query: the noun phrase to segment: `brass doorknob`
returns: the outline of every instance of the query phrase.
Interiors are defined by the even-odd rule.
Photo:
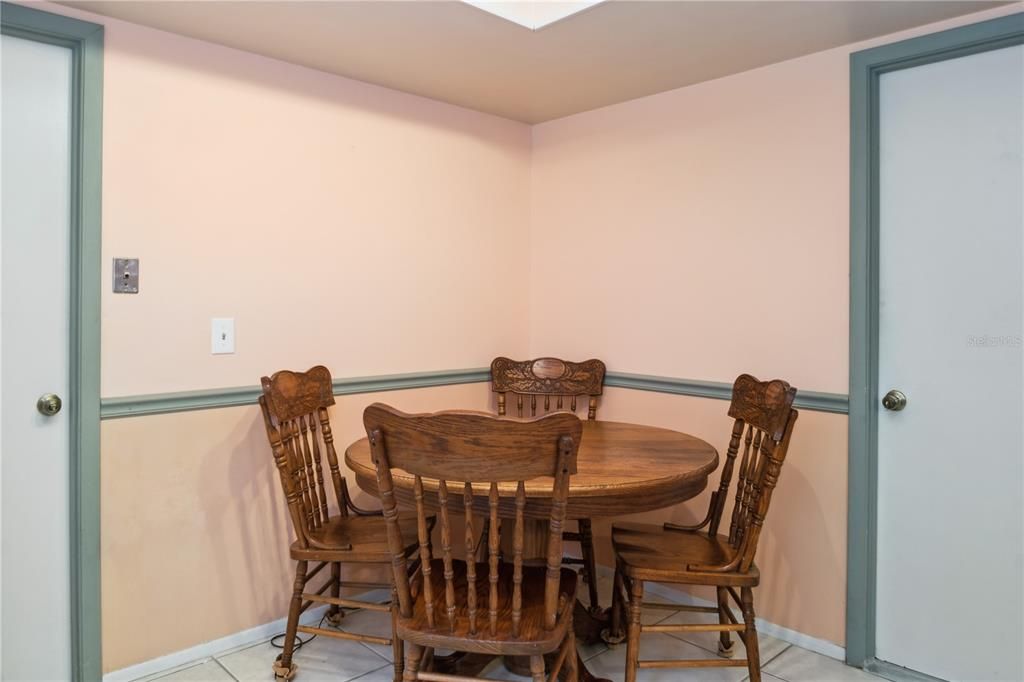
[[[49,393],[41,396],[37,401],[37,409],[43,416],[54,416],[62,409],[62,400],[57,394]]]
[[[895,411],[901,411],[907,406],[907,398],[905,394],[899,390],[893,389],[886,393],[882,400],[882,405],[886,410]]]

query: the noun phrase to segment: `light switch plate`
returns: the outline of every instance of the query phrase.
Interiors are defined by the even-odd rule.
[[[233,318],[211,318],[211,354],[233,354],[235,351],[235,331]]]
[[[121,293],[134,294],[139,292],[139,259],[135,258],[113,258],[112,289],[114,293]]]

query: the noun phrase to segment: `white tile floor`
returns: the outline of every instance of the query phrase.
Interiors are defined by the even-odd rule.
[[[317,637],[294,654],[300,669],[295,682],[392,682],[391,648]],[[880,678],[844,665],[840,662],[762,634],[759,639],[764,682],[877,682]],[[245,648],[229,651],[209,659],[200,660],[156,676],[144,678],[145,682],[220,682],[260,680],[272,681],[271,663],[280,652],[266,641]],[[702,658],[715,657],[717,633],[644,634],[641,643],[641,658]],[[697,682],[741,682],[748,679],[745,668],[706,668],[682,670],[648,669],[639,671],[638,682],[668,682],[682,680]],[[581,654],[592,674],[612,680],[623,680],[625,644],[610,649],[602,644],[582,648]],[[342,627],[386,636],[390,633],[389,615],[377,612],[362,611],[347,614]],[[652,610],[645,612],[645,623],[691,621],[698,613],[674,614]],[[497,660],[482,675],[489,679],[523,681],[527,679],[508,673]],[[606,604],[611,587],[605,579],[598,582]],[[737,655],[742,655],[742,643],[738,643]]]

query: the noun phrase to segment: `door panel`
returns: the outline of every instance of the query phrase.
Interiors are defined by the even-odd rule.
[[[68,405],[54,416],[43,416],[35,407],[38,397],[49,392],[68,398],[69,356],[70,111],[72,54],[68,48],[3,35],[1,48],[2,142],[0,236],[0,406],[0,503],[2,507],[2,561],[0,605],[3,648],[1,677],[5,680],[70,680],[69,457]]]
[[[879,82],[880,182],[879,389],[899,389],[908,396],[906,409],[894,412],[878,407],[877,658],[948,680],[1022,680],[1022,665],[1022,536],[1024,373],[1024,270],[1024,160],[1024,47],[1016,46],[887,73]]]

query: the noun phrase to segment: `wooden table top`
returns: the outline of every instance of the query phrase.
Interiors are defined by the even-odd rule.
[[[657,427],[615,422],[587,420],[583,422],[583,435],[578,452],[578,473],[571,478],[567,515],[574,519],[616,515],[661,509],[692,498],[705,489],[709,475],[718,466],[718,452],[708,443],[691,435]],[[378,497],[375,469],[371,459],[368,441],[365,437],[351,444],[345,452],[345,462],[355,475],[357,485],[366,492]],[[551,478],[529,481],[526,487],[528,516],[539,517],[548,515],[552,485]],[[411,500],[413,477],[395,471],[394,482],[397,497],[407,503]],[[486,510],[487,487],[474,488],[475,505]],[[514,484],[499,487],[503,495],[514,493]]]

